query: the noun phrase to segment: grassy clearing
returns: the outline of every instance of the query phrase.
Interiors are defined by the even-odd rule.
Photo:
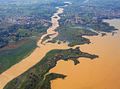
[[[30,54],[36,47],[36,41],[34,40],[28,40],[28,41],[16,48],[7,50],[7,49],[3,51],[0,52],[0,73],[1,73],[8,69],[9,68],[13,65],[21,61],[21,60],[29,55],[30,55]]]

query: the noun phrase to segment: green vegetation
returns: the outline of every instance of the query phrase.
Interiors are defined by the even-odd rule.
[[[36,47],[36,41],[31,39],[32,40],[27,40],[27,41],[16,48],[8,49],[6,49],[2,51],[0,51],[0,73],[1,73],[9,68],[13,65],[21,61],[21,60],[29,55],[30,55],[30,54]]]
[[[38,36],[38,34],[45,33],[47,29],[51,24],[50,20],[52,19],[50,18],[56,10],[56,8],[54,7],[58,6],[63,5],[63,3],[51,2],[50,0],[50,2],[46,0],[44,3],[40,3],[44,1],[36,1],[39,3],[25,4],[19,4],[17,3],[22,1],[17,1],[15,0],[14,2],[10,1],[7,1],[11,3],[0,3],[0,48],[2,48],[6,46],[11,42],[16,42],[27,37]],[[27,1],[23,1],[22,3],[27,3]],[[33,1],[28,1],[31,2],[35,2]]]
[[[93,32],[86,28],[83,28],[79,26],[69,25],[71,26],[62,26],[57,29],[57,30],[59,33],[59,34],[55,39],[54,38],[52,42],[55,42],[57,40],[61,41],[65,41],[69,42],[69,46],[72,46],[79,45],[87,43],[88,45],[90,42],[90,40],[86,38],[82,37],[84,36],[88,36],[99,35],[97,33]]]
[[[73,0],[69,0],[73,2],[73,4],[65,8],[64,13],[61,17],[60,23],[63,28],[63,26],[66,27],[68,25],[75,25],[87,28],[90,28],[96,31],[101,32],[111,32],[116,30],[118,29],[116,29],[112,26],[111,26],[107,23],[102,21],[105,19],[107,19],[120,18],[120,8],[119,10],[120,6],[119,7],[118,3],[120,3],[120,1],[116,0],[112,1],[113,0],[106,0],[102,1],[96,0],[88,0],[90,1],[86,3],[82,3],[86,0],[79,0],[81,1]],[[116,6],[115,3],[117,3],[117,4]]]
[[[51,73],[47,75],[46,75],[45,79],[43,83],[43,87],[42,85],[40,89],[51,89],[51,81],[56,79],[59,78],[64,79],[66,76],[62,74]]]
[[[99,0],[89,0],[89,2],[84,3],[85,0],[69,0],[73,3],[72,4],[65,8],[64,13],[61,15],[60,26],[58,29],[59,34],[56,38],[49,42],[51,42],[56,43],[54,42],[61,41],[68,42],[70,47],[71,46],[79,45],[87,43],[88,45],[90,42],[91,41],[83,36],[91,36],[98,35],[99,32],[102,36],[103,34],[101,33],[112,33],[114,31],[119,30],[114,27],[109,25],[108,23],[102,21],[105,19],[117,18],[120,17],[120,10],[118,10],[119,6],[114,6],[116,8],[113,8],[113,3],[116,3],[116,2],[120,3],[120,2],[116,0],[116,1],[107,0],[101,1],[99,4]],[[109,8],[106,7],[106,4],[109,4],[107,5]],[[112,5],[112,6],[108,6],[108,5]],[[112,3],[110,2],[114,2]]]
[[[66,76],[61,74],[49,73],[49,70],[56,66],[56,65],[59,60],[63,60],[66,61],[70,60],[74,61],[74,64],[77,65],[79,63],[78,58],[83,57],[93,59],[97,57],[98,57],[98,56],[90,54],[83,52],[80,51],[79,48],[75,48],[75,49],[57,50],[53,50],[47,53],[45,57],[36,65],[23,74],[18,77],[9,83],[8,83],[4,89],[51,89],[51,86],[50,81],[56,79],[56,78],[60,78],[64,79]]]

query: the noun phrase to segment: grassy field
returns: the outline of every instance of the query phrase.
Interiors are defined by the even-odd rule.
[[[4,72],[6,70],[12,66],[13,65],[21,61],[21,60],[29,55],[30,55],[30,54],[36,47],[36,41],[31,39],[32,40],[28,40],[23,44],[16,48],[10,49],[7,50],[7,49],[3,51],[0,52],[0,73]]]
[[[58,28],[59,35],[54,39],[52,40],[54,41],[58,40],[63,41],[65,41],[69,42],[69,46],[72,46],[79,45],[87,43],[88,45],[90,42],[90,40],[86,38],[82,37],[85,36],[90,36],[97,35],[97,33],[93,32],[88,29],[80,27],[81,26],[77,26],[75,25],[71,26],[67,25],[69,26],[62,26]]]

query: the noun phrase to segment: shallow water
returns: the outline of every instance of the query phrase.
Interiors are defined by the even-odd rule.
[[[68,76],[64,79],[66,80],[59,79],[52,81],[52,89],[120,89],[120,31],[118,31],[118,33],[113,36],[111,35],[113,34],[108,34],[108,35],[103,37],[99,36],[89,37],[92,43],[88,45],[88,44],[80,46],[81,50],[84,51],[95,54],[99,55],[99,58],[95,59],[96,60],[91,60],[84,58],[80,58],[80,62],[82,62],[76,66],[75,67],[72,61],[64,62],[66,61],[59,61],[56,67],[51,70],[50,72],[61,73],[66,75]],[[118,19],[115,19],[111,20],[104,20],[109,23],[110,23],[110,25],[114,26],[119,29],[120,29],[120,20]]]

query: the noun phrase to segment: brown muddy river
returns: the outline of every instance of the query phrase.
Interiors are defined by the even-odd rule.
[[[67,76],[64,80],[60,79],[59,79],[52,81],[52,89],[120,89],[120,31],[118,31],[118,33],[113,36],[111,35],[113,34],[108,34],[108,35],[103,37],[99,36],[89,37],[92,43],[88,45],[87,44],[85,45],[80,46],[82,51],[84,51],[95,54],[99,55],[99,58],[95,59],[96,60],[91,60],[84,58],[80,58],[80,62],[81,62],[79,65],[75,66],[74,65],[72,61],[64,62],[66,61],[59,61],[56,67],[51,70],[51,72],[59,73],[67,75]],[[115,19],[113,20],[104,20],[107,21],[111,25],[116,27],[116,28],[120,29],[120,21],[119,19]]]

